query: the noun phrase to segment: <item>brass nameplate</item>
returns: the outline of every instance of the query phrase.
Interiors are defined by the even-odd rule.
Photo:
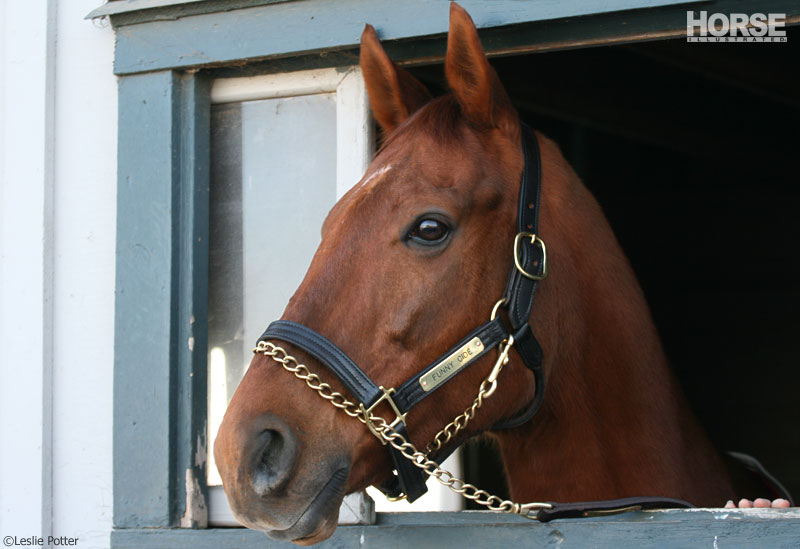
[[[423,390],[427,392],[433,389],[451,377],[480,354],[484,348],[482,341],[477,336],[442,361],[425,374],[419,378],[419,382]]]

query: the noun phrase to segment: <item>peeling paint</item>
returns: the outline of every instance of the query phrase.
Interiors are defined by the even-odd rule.
[[[194,474],[194,469],[187,467],[185,480],[186,490],[186,508],[181,520],[181,528],[198,528],[203,529],[208,527],[208,512],[206,502],[198,481]]]
[[[204,434],[207,429],[207,424],[199,435],[198,433],[195,456],[194,462],[196,467],[200,468],[201,470],[205,469],[207,462],[207,440]]]
[[[565,537],[563,533],[559,530],[554,528],[548,535],[549,541],[548,546],[560,546],[565,542]]]
[[[376,519],[374,502],[370,496],[364,491],[360,491],[345,496],[339,510],[339,525],[345,525],[362,524],[360,525],[374,524]]]
[[[672,509],[652,510],[647,512],[655,514],[675,514],[679,516],[686,513],[708,513],[716,520],[739,520],[756,518],[765,519],[787,518],[800,519],[800,508],[786,508],[782,509],[772,508],[739,508],[735,509],[713,508],[691,508],[687,509]]]

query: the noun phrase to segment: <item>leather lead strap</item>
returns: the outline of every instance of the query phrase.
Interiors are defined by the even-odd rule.
[[[682,500],[670,498],[632,497],[620,499],[583,502],[559,503],[551,503],[551,508],[541,508],[535,517],[541,522],[547,522],[555,519],[596,517],[617,514],[637,510],[683,508],[694,508],[692,504]]]

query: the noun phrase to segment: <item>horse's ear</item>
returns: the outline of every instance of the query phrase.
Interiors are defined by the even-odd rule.
[[[496,73],[489,63],[481,44],[474,22],[466,11],[453,1],[450,5],[450,20],[445,67],[447,81],[465,116],[471,123],[482,128],[498,128],[514,139],[520,134],[518,116]]]
[[[368,24],[363,31],[361,38],[360,64],[367,88],[373,115],[386,133],[390,132],[431,99],[431,94],[423,84],[406,71],[398,67],[391,61],[381,45],[374,28]]]

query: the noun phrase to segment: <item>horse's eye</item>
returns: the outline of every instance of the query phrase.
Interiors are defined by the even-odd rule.
[[[449,231],[449,227],[444,222],[431,218],[426,218],[419,221],[409,235],[410,238],[419,242],[427,244],[438,243],[445,239]]]

